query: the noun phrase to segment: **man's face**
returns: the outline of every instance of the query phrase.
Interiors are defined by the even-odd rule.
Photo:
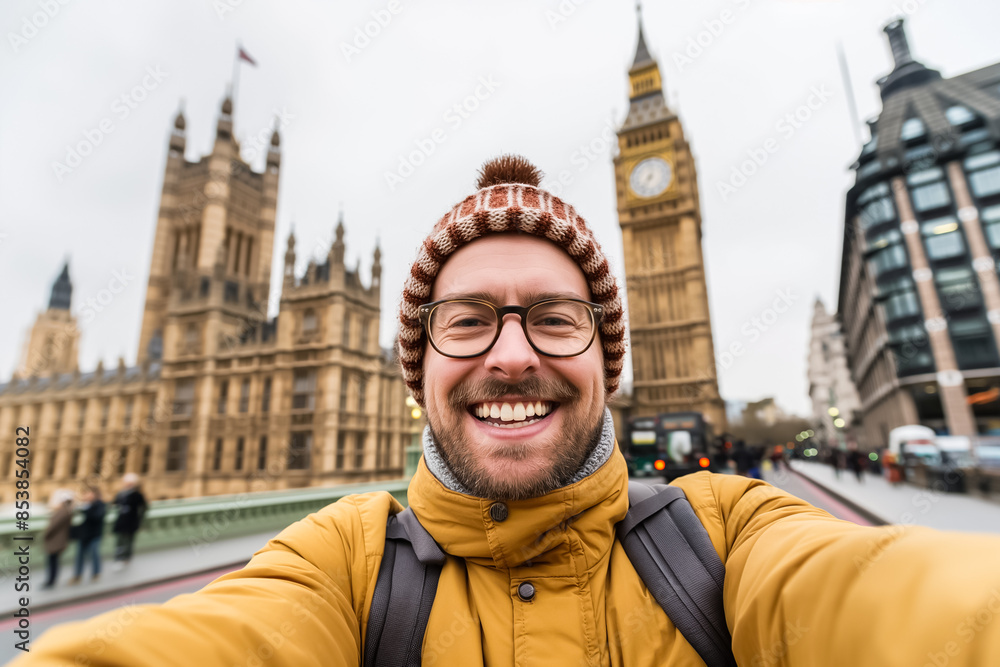
[[[424,365],[424,384],[428,419],[442,455],[461,484],[478,497],[513,500],[538,496],[565,485],[591,453],[601,432],[605,399],[602,353],[599,338],[580,356],[565,358],[550,358],[535,351],[526,339],[518,315],[510,314],[504,318],[500,335],[492,349],[477,357],[462,360],[443,356],[427,344]],[[511,305],[528,306],[544,298],[561,297],[592,300],[583,272],[561,248],[545,240],[527,235],[507,234],[487,236],[461,248],[447,259],[434,284],[431,301],[474,297],[500,306]],[[506,420],[478,416],[486,406],[509,404],[515,418]],[[543,416],[517,419],[529,403],[542,408]]]

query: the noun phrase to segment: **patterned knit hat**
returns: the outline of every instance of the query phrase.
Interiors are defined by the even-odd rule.
[[[405,285],[400,308],[398,348],[404,381],[417,403],[424,405],[423,361],[427,340],[418,315],[419,306],[429,302],[433,283],[447,258],[461,247],[487,234],[511,232],[526,233],[549,240],[564,249],[583,271],[595,302],[603,306],[604,312],[599,334],[603,350],[605,387],[609,396],[617,390],[626,348],[624,311],[617,284],[604,254],[586,223],[571,206],[538,187],[542,176],[538,169],[523,157],[506,155],[487,162],[481,169],[476,193],[468,197],[440,219],[420,248]]]

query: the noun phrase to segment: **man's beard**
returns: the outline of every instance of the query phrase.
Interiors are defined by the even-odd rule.
[[[592,422],[587,415],[572,415],[570,410],[579,409],[580,392],[569,384],[533,377],[512,385],[492,378],[473,384],[462,384],[448,394],[447,415],[428,415],[429,425],[440,455],[459,483],[472,495],[483,498],[511,501],[538,497],[567,485],[583,466],[599,442],[603,431],[604,410],[599,410]],[[498,478],[484,466],[485,453],[481,450],[474,451],[469,445],[464,427],[469,405],[474,402],[496,401],[510,395],[539,397],[558,402],[557,412],[562,410],[563,432],[558,440],[547,444],[554,456],[540,474],[531,477],[520,476],[510,479]],[[529,443],[510,443],[491,447],[490,458],[515,462],[523,460],[534,450]]]

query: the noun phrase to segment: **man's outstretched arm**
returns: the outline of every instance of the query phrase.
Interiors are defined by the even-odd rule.
[[[791,665],[967,666],[1000,664],[1000,537],[947,532],[906,526],[862,527],[838,520],[775,487],[745,480],[715,478],[715,490],[724,514],[727,571],[725,604],[736,656],[742,666]]]
[[[368,558],[365,553],[381,554],[386,514],[400,506],[386,493],[365,500],[354,497],[337,502],[283,530],[242,569],[219,578],[197,593],[179,596],[164,604],[125,607],[82,622],[55,627],[44,635],[26,656],[13,663],[17,667],[43,665],[136,667],[141,665],[214,666],[250,665],[315,666],[338,664],[359,664],[362,612],[377,573],[377,558]]]

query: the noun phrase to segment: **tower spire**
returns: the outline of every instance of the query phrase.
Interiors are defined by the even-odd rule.
[[[638,23],[638,38],[635,56],[633,62],[631,70],[654,62],[646,44],[643,28],[642,17],[641,4],[637,1],[636,8]]]
[[[48,309],[70,310],[72,289],[72,284],[69,276],[68,259],[64,263],[62,271],[53,285],[50,298]]]
[[[878,83],[883,100],[896,91],[925,83],[935,79],[941,79],[941,72],[929,68],[913,58],[908,42],[905,30],[905,19],[899,18],[887,24],[883,29],[888,38],[890,48],[894,61],[894,67],[890,74],[880,79]]]
[[[638,35],[635,56],[629,71],[630,99],[634,100],[653,95],[662,96],[662,82],[658,64],[652,56],[647,46],[644,34],[641,10],[641,5],[636,4],[638,31]]]

